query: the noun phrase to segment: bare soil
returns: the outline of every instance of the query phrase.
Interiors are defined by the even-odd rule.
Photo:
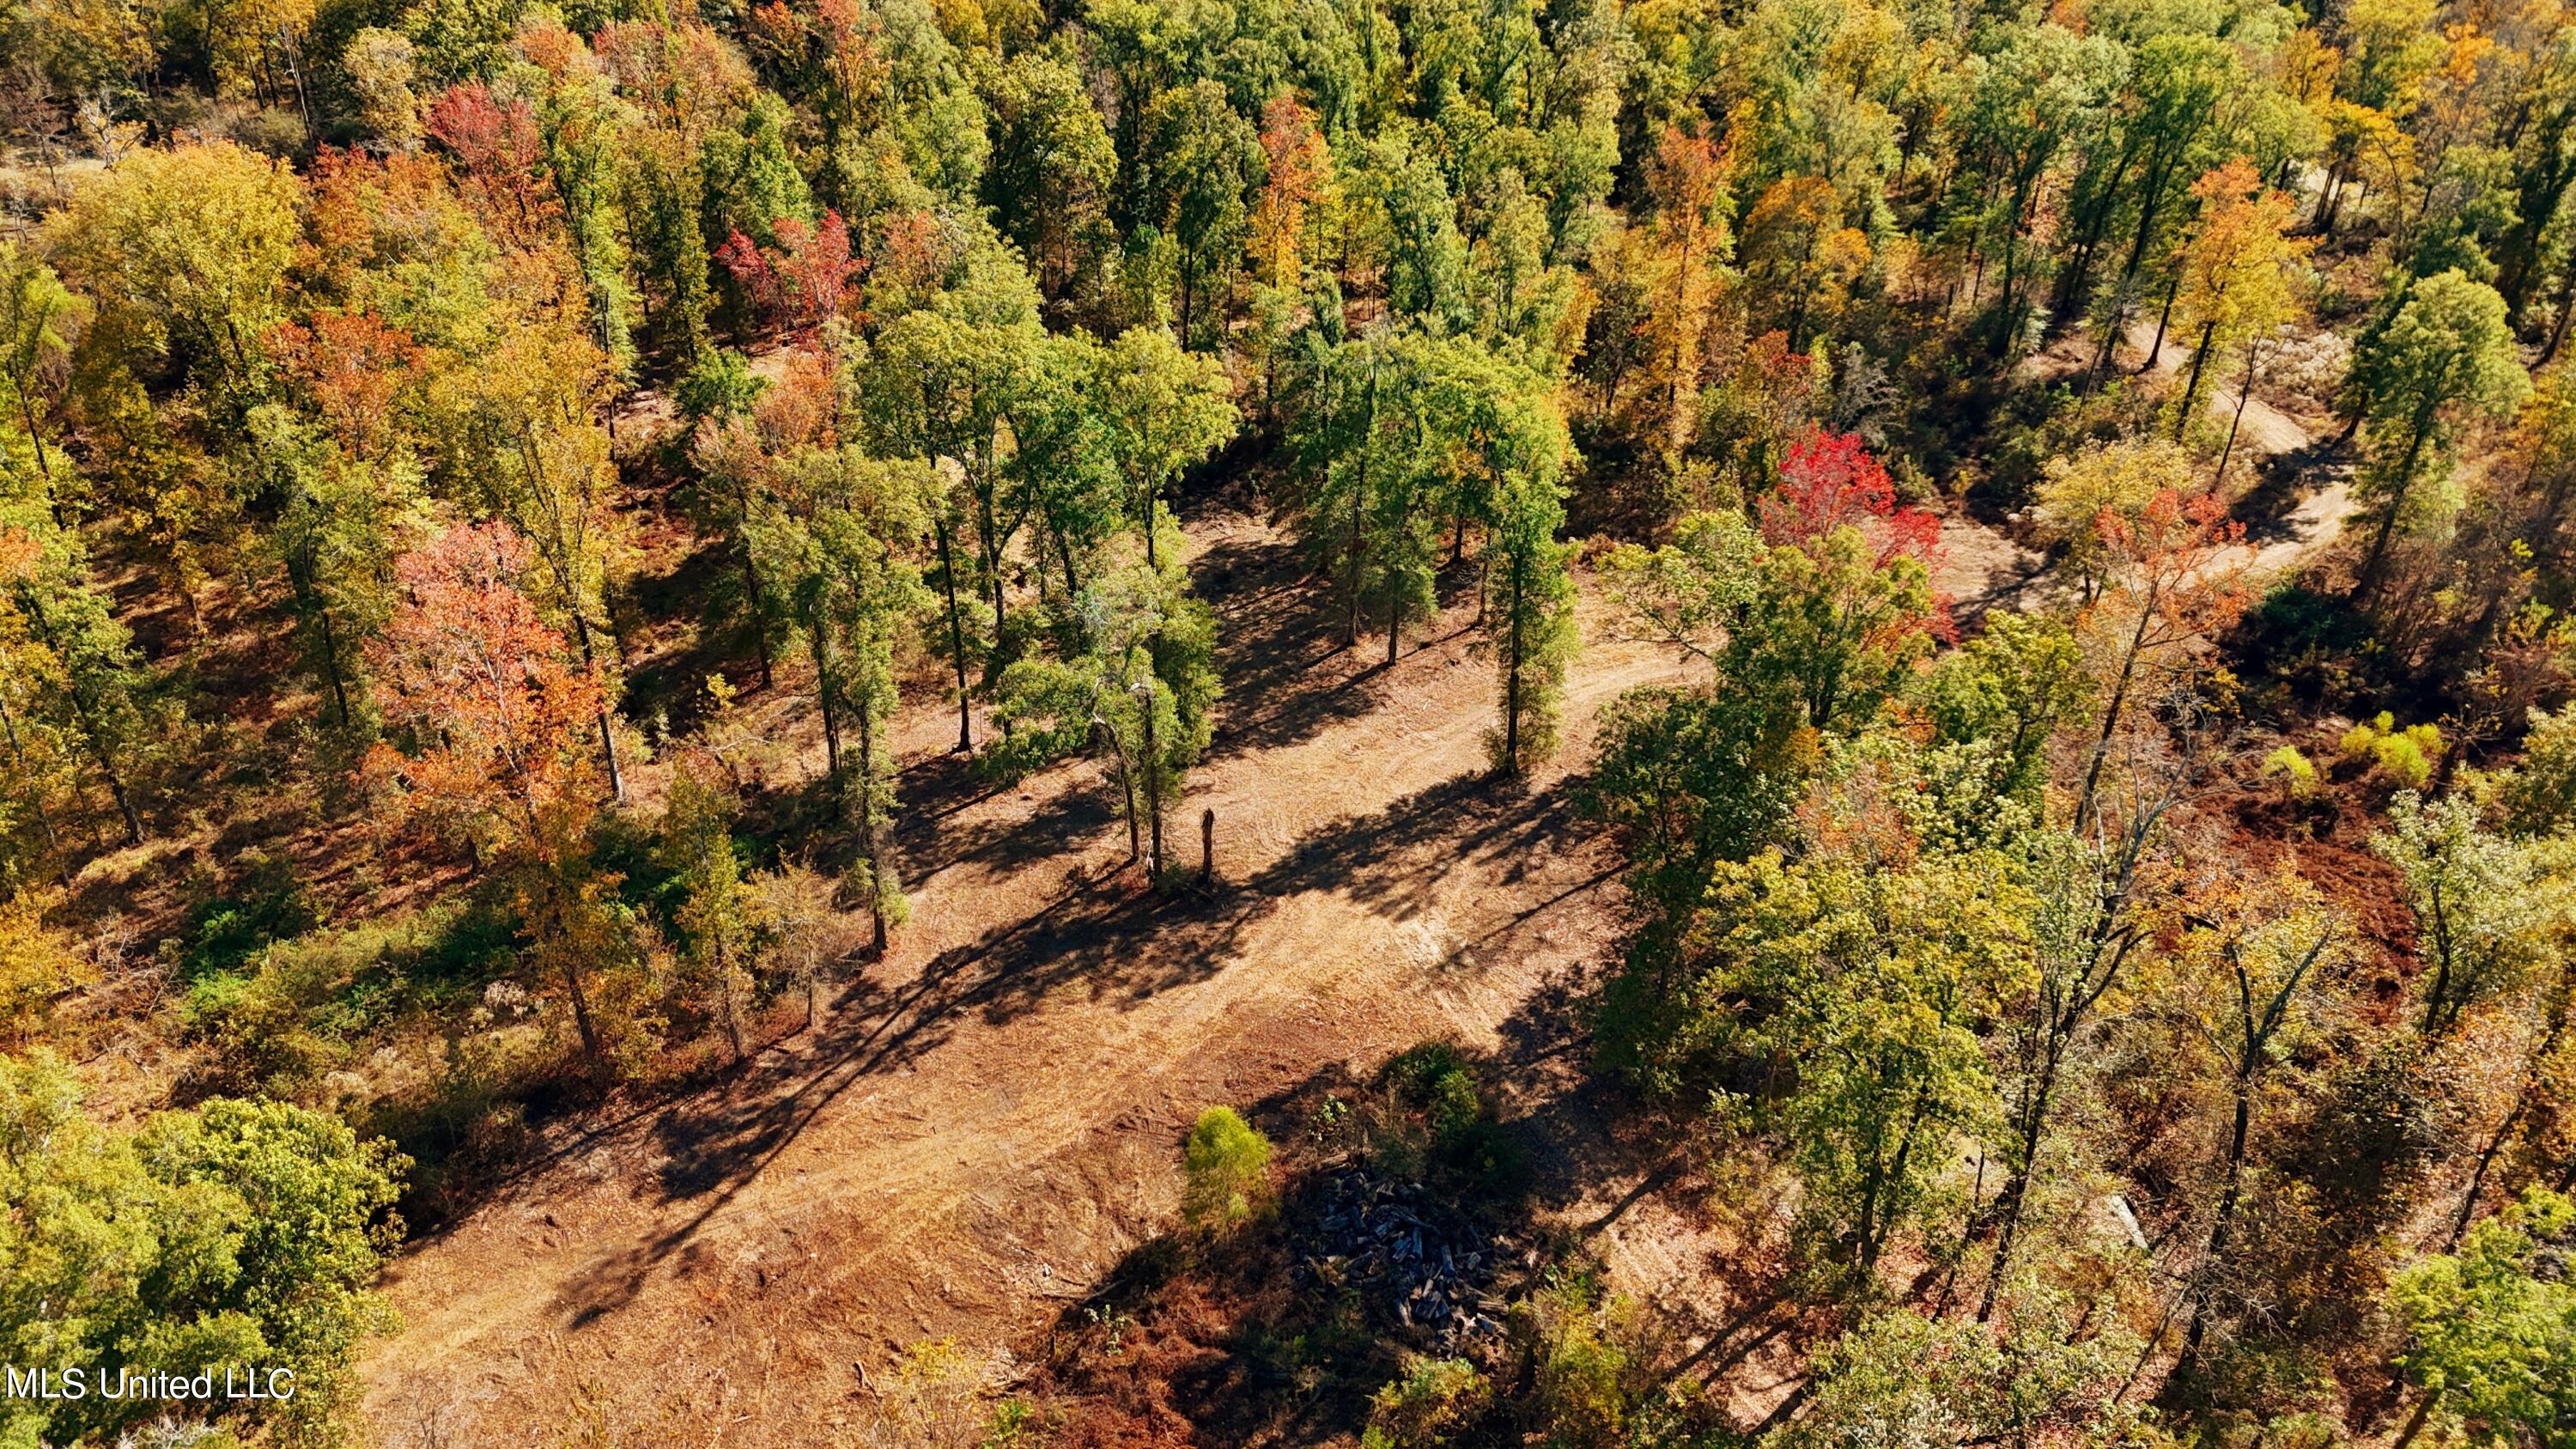
[[[580,1132],[473,1213],[407,1251],[386,1282],[405,1323],[366,1363],[366,1404],[376,1438],[388,1446],[552,1444],[577,1431],[593,1442],[820,1445],[845,1439],[869,1372],[925,1337],[1015,1348],[1093,1289],[1130,1248],[1171,1224],[1181,1137],[1202,1106],[1279,1098],[1304,1081],[1440,1035],[1537,1071],[1580,1054],[1571,1002],[1610,949],[1618,928],[1614,854],[1585,827],[1574,801],[1598,709],[1628,688],[1675,677],[1673,658],[1648,647],[1596,641],[1573,666],[1557,762],[1516,783],[1486,770],[1495,673],[1473,644],[1473,588],[1389,669],[1382,636],[1343,650],[1288,538],[1245,514],[1210,505],[1190,520],[1200,586],[1222,611],[1230,699],[1214,747],[1170,817],[1175,859],[1194,872],[1200,811],[1216,812],[1215,884],[1149,891],[1126,861],[1125,829],[1095,764],[1075,761],[1009,790],[979,785],[954,755],[954,707],[924,697],[901,720],[907,817],[896,838],[914,917],[888,958],[860,969],[817,1032],[793,1037],[699,1096]],[[1597,1230],[1644,1219],[1614,1201],[1643,1175],[1555,1170],[1575,1219]],[[1538,1134],[1561,1144],[1616,1134],[1588,1106],[1549,1099],[1509,1109],[1573,1114]]]
[[[386,1278],[405,1325],[367,1360],[365,1402],[375,1439],[393,1449],[593,1443],[820,1445],[847,1442],[877,1375],[917,1340],[1026,1351],[1176,1214],[1180,1141],[1201,1107],[1222,1102],[1280,1111],[1424,1038],[1451,1037],[1498,1064],[1503,1107],[1533,1150],[1544,1216],[1578,1233],[1669,1336],[1664,1359],[1714,1380],[1739,1424],[1757,1423],[1794,1384],[1795,1354],[1761,1280],[1702,1210],[1729,1194],[1633,1147],[1648,1133],[1583,1086],[1580,1000],[1615,947],[1620,921],[1615,853],[1589,830],[1576,803],[1600,707],[1632,688],[1684,675],[1670,653],[1612,640],[1595,614],[1569,684],[1562,749],[1525,781],[1498,780],[1485,764],[1496,682],[1476,644],[1472,580],[1451,579],[1452,606],[1389,667],[1380,634],[1346,649],[1290,538],[1241,509],[1210,501],[1188,518],[1200,591],[1221,610],[1228,696],[1214,746],[1167,820],[1183,884],[1150,891],[1127,858],[1125,826],[1095,762],[1070,762],[1013,788],[990,788],[953,752],[957,716],[928,678],[897,724],[906,812],[893,843],[914,915],[888,958],[855,966],[819,1030],[790,1036],[704,1092],[630,1115],[557,1126],[547,1155],[469,1215],[412,1246]],[[1963,613],[2027,605],[2046,584],[2043,559],[1990,527],[1950,520],[1935,583]],[[780,781],[820,771],[814,725],[784,670],[775,688],[744,700]],[[2332,487],[2268,501],[2278,517],[2253,539],[2258,567],[2281,567],[2332,534],[2351,504]],[[2306,447],[2307,427],[2254,400],[2247,441],[2264,453]],[[1200,812],[1215,812],[1215,880],[1195,885]],[[2314,473],[2279,469],[2287,493]]]

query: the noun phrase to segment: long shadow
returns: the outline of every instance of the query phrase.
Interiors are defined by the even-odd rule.
[[[558,1302],[570,1327],[582,1327],[631,1302],[654,1267],[689,1246],[699,1230],[777,1159],[824,1110],[862,1080],[913,1060],[948,1038],[957,1005],[978,986],[969,969],[1030,923],[1025,920],[969,950],[944,954],[901,990],[878,991],[856,982],[857,1002],[838,1007],[816,1050],[801,1059],[782,1053],[766,1058],[728,1099],[683,1103],[651,1119],[652,1134],[666,1156],[660,1182],[665,1202],[704,1198],[691,1217],[642,1244],[605,1255]]]
[[[2343,451],[2328,438],[2317,440],[2304,447],[2264,459],[2258,467],[2256,484],[2230,506],[2230,517],[2243,526],[2247,543],[2257,546],[2294,539],[2293,520],[2307,490],[2302,485],[2327,486],[2344,461]]]
[[[2018,596],[2050,573],[2053,563],[2046,555],[2042,555],[2019,567],[1989,568],[1977,591],[1952,599],[1952,616],[1961,625],[1974,625],[1995,608]]]
[[[1225,757],[1296,744],[1338,723],[1365,716],[1382,703],[1365,682],[1370,676],[1361,660],[1341,640],[1343,620],[1324,591],[1313,585],[1293,542],[1221,540],[1193,562],[1202,594],[1215,601],[1222,623],[1222,667],[1229,698],[1267,702],[1259,714],[1229,712],[1223,716],[1209,755]]]
[[[696,1202],[689,1218],[641,1244],[604,1255],[558,1303],[571,1327],[589,1324],[633,1299],[654,1267],[688,1247],[700,1228],[763,1172],[825,1109],[862,1081],[918,1059],[948,1039],[970,1012],[998,1025],[1025,1015],[1059,992],[1081,988],[1094,999],[1138,1004],[1164,991],[1208,978],[1236,957],[1244,932],[1289,899],[1312,891],[1334,891],[1410,916],[1437,880],[1412,854],[1438,843],[1458,862],[1508,854],[1515,874],[1540,842],[1572,822],[1571,793],[1564,784],[1534,793],[1488,777],[1462,776],[1417,792],[1366,818],[1325,826],[1254,878],[1203,897],[1146,891],[1068,891],[1029,916],[933,957],[910,983],[894,990],[856,983],[810,1053],[766,1055],[729,1091],[679,1103],[646,1120],[664,1161],[657,1186],[663,1203]]]
[[[1071,843],[1086,840],[1124,818],[1110,785],[1100,780],[1078,780],[1043,797],[1030,814],[966,824],[943,818],[1001,792],[997,789],[964,801],[943,815],[915,819],[909,811],[890,834],[899,875],[914,888],[949,869],[975,862],[1002,871],[1062,855]]]

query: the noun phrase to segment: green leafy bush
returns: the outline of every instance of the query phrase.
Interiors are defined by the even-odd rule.
[[[1362,1438],[1362,1449],[1443,1449],[1484,1416],[1494,1402],[1491,1381],[1466,1360],[1409,1357],[1400,1376],[1380,1389],[1372,1398],[1369,1421]]]
[[[2313,763],[2294,746],[2284,745],[2267,754],[2262,763],[2262,774],[2265,779],[2281,778],[2290,799],[2303,799],[2313,794],[2316,788],[2317,772]]]
[[[1230,1107],[1214,1106],[1202,1111],[1185,1147],[1184,1217],[1194,1226],[1209,1231],[1221,1231],[1249,1218],[1267,1197],[1266,1175],[1273,1145]]]
[[[2403,789],[2421,789],[2428,780],[2443,746],[2439,727],[2428,723],[2398,728],[2391,713],[2383,711],[2371,721],[2355,725],[2340,737],[2340,748],[2347,759],[2369,762]]]
[[[263,859],[255,863],[239,895],[204,899],[188,911],[178,940],[176,970],[181,982],[191,987],[217,974],[239,970],[260,948],[311,929],[315,918],[303,891],[282,862]]]
[[[1405,1174],[1427,1168],[1443,1170],[1481,1189],[1508,1190],[1521,1180],[1524,1165],[1517,1145],[1489,1114],[1472,1065],[1456,1046],[1435,1040],[1410,1048],[1388,1062],[1386,1083],[1399,1113],[1419,1115],[1417,1151],[1380,1152],[1388,1169]]]
[[[187,1372],[281,1368],[294,1372],[295,1397],[236,1409],[267,1432],[262,1443],[324,1442],[349,1393],[348,1371],[364,1338],[392,1327],[391,1314],[369,1286],[401,1230],[389,1211],[407,1163],[380,1141],[362,1141],[339,1120],[280,1103],[217,1099],[194,1111],[157,1113],[137,1131],[101,1127],[83,1113],[81,1088],[60,1061],[40,1053],[26,1060],[0,1058],[0,1263],[10,1264],[0,1302],[0,1340],[40,1351],[47,1366],[110,1375],[125,1367]],[[158,1400],[95,1396],[0,1402],[0,1443],[106,1443],[163,1411]]]

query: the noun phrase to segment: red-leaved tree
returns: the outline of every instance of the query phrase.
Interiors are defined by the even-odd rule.
[[[408,751],[380,742],[370,754],[367,773],[395,799],[401,820],[461,831],[515,880],[525,918],[544,956],[561,966],[584,1047],[596,1055],[600,1044],[582,974],[601,949],[601,904],[608,882],[590,869],[590,829],[600,790],[585,732],[603,707],[603,683],[594,670],[577,667],[562,635],[547,625],[518,583],[531,566],[527,545],[504,524],[452,525],[395,563],[399,599],[381,635],[368,648],[388,722],[411,736]]]
[[[432,104],[424,123],[426,132],[453,156],[458,166],[460,187],[497,240],[514,252],[543,244],[560,211],[558,200],[544,173],[543,139],[533,109],[524,101],[497,102],[484,84],[477,82],[453,86]]]
[[[1892,478],[1856,435],[1813,430],[1792,445],[1780,466],[1780,484],[1759,503],[1763,534],[1770,543],[1803,546],[1846,526],[1858,528],[1871,542],[1882,565],[1899,555],[1912,556],[1931,568],[1938,556],[1940,521],[1936,514],[1897,503]]]
[[[345,446],[359,457],[375,457],[396,398],[420,361],[421,349],[408,333],[366,312],[324,312],[316,312],[307,323],[283,323],[273,330],[270,342],[289,374]]]
[[[735,230],[714,255],[740,286],[755,310],[803,342],[816,340],[827,323],[847,311],[856,279],[866,267],[865,259],[853,254],[848,229],[837,211],[827,211],[821,223],[813,227],[793,218],[779,218],[771,226],[781,245],[774,251],[763,249],[744,233]]]

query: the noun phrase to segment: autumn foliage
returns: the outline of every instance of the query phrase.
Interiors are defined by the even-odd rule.
[[[545,624],[519,584],[532,565],[527,547],[505,524],[453,525],[396,563],[401,598],[369,654],[388,719],[412,736],[408,751],[380,742],[370,756],[369,768],[413,814],[483,823],[520,848],[543,848],[552,816],[585,809],[600,791],[582,733],[601,708],[602,684],[595,672],[574,668],[563,636]]]

